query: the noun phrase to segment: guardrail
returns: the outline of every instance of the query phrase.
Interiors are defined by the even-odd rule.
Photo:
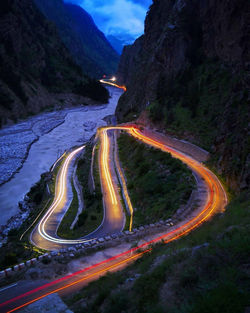
[[[161,220],[158,222],[132,229],[132,231],[127,231],[116,233],[109,235],[80,244],[74,245],[76,246],[71,246],[66,249],[62,249],[49,252],[21,263],[0,271],[0,280],[8,278],[13,276],[17,273],[19,273],[36,264],[45,260],[49,260],[53,258],[63,258],[66,256],[72,257],[78,256],[83,253],[88,249],[94,247],[102,247],[106,242],[110,242],[128,238],[135,234],[142,233],[150,229],[160,227],[164,227],[164,226],[168,228],[173,226],[174,224],[172,219],[168,219],[166,220]]]

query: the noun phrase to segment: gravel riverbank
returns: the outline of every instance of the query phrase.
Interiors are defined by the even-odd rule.
[[[49,170],[51,166],[62,153],[74,146],[78,146],[87,141],[92,137],[98,127],[106,125],[106,122],[103,120],[105,116],[114,114],[117,102],[122,92],[116,88],[108,87],[111,97],[108,105],[94,106],[81,106],[54,112],[41,114],[21,123],[0,130],[0,172],[1,176],[0,185],[0,208],[1,212],[0,221],[0,226],[5,225],[10,218],[19,212],[18,202],[23,200],[24,196],[39,179],[41,174]]]
[[[66,110],[62,111],[55,111],[57,112],[43,114],[18,124],[0,130],[0,185],[1,185],[10,180],[13,176],[22,166],[29,153],[29,150],[32,144],[39,139],[39,137],[51,131],[56,127],[63,123],[67,112]]]

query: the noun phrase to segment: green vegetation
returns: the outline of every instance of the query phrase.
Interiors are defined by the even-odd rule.
[[[77,192],[74,186],[73,180],[72,178],[71,185],[73,193],[73,198],[69,208],[64,217],[59,227],[57,232],[58,236],[62,237],[63,238],[71,237],[71,232],[70,228],[75,218],[78,211],[79,204]]]
[[[233,188],[238,184],[247,160],[247,156],[250,152],[249,137],[247,133],[249,102],[248,98],[249,94],[244,82],[246,79],[246,73],[240,72],[232,75],[231,70],[220,64],[214,60],[206,60],[200,65],[189,67],[185,71],[180,73],[175,79],[168,82],[161,78],[158,83],[157,100],[151,103],[148,109],[149,115],[154,122],[164,124],[168,132],[181,136],[190,136],[195,143],[213,153],[211,161],[212,165],[222,170],[224,176],[228,178],[228,184],[231,184]],[[222,155],[223,159],[219,159]]]
[[[78,222],[76,223],[74,228],[70,231],[70,227],[76,215],[78,207],[78,200],[77,193],[72,183],[74,197],[69,209],[64,217],[62,222],[58,230],[58,235],[63,238],[70,239],[76,239],[88,234],[93,231],[101,224],[103,217],[102,197],[99,174],[98,159],[98,145],[95,151],[94,167],[93,171],[95,184],[95,190],[93,193],[90,189],[89,184],[89,178],[91,166],[93,143],[88,143],[85,148],[84,156],[78,161],[77,170],[77,174],[79,182],[82,186],[84,202],[84,210],[79,216]]]
[[[103,217],[102,195],[101,188],[99,172],[98,158],[99,150],[99,144],[96,145],[94,158],[93,169],[93,174],[95,186],[95,191],[91,192],[88,184],[90,175],[91,163],[93,145],[89,143],[86,147],[85,157],[79,165],[77,173],[79,181],[83,187],[83,192],[85,207],[86,209],[79,217],[78,223],[76,224],[75,229],[79,231],[80,230],[87,234],[94,230],[101,224]]]
[[[122,312],[127,313],[138,312],[159,313],[163,312],[174,313],[219,313],[223,312],[232,313],[243,313],[250,304],[249,296],[250,282],[249,272],[250,236],[249,226],[250,220],[249,209],[250,203],[247,191],[229,204],[225,213],[220,215],[185,237],[167,245],[161,244],[156,246],[151,253],[146,255],[124,270],[113,274],[108,274],[97,281],[90,284],[79,292],[65,299],[67,303],[74,312],[92,312],[103,313]]]
[[[171,157],[171,155],[151,147],[139,142],[135,139],[126,134],[122,134],[118,140],[119,152],[119,157],[127,179],[127,184],[133,207],[136,208],[133,221],[135,227],[141,225],[158,221],[162,218],[165,219],[172,216],[175,211],[182,205],[186,204],[191,194],[194,184],[194,179],[190,170],[180,161]]]
[[[210,150],[212,144],[215,140],[218,130],[218,125],[220,125],[224,114],[225,104],[232,96],[231,92],[235,87],[240,77],[233,79],[229,71],[216,63],[207,61],[207,62],[195,68],[190,68],[180,75],[169,85],[166,91],[165,86],[166,82],[160,80],[158,90],[158,100],[152,103],[148,108],[151,118],[155,121],[164,120],[167,129],[181,134],[185,131],[189,131],[196,134],[199,141],[206,149]],[[241,111],[239,115],[240,121],[245,124],[246,120],[245,114],[247,109],[246,102],[247,94],[242,96],[241,102],[236,98],[232,99],[235,104],[235,109]]]
[[[29,238],[30,232],[32,228],[27,232],[26,231],[41,212],[45,212],[51,203],[52,199],[51,195],[48,194],[47,189],[47,184],[53,185],[55,181],[55,176],[52,176],[51,173],[46,173],[41,175],[40,181],[31,188],[28,194],[29,198],[29,202],[32,206],[32,210],[27,219],[23,223],[19,229],[13,229],[9,232],[8,237],[7,243],[3,245],[0,249],[0,270],[14,265],[37,256],[41,254],[44,251],[36,248],[29,242]],[[25,234],[21,241],[20,237]]]
[[[0,268],[5,268],[30,259],[36,257],[44,252],[43,250],[33,246],[30,242],[29,239],[30,234],[42,214],[44,214],[51,204],[53,200],[57,175],[60,168],[60,166],[65,159],[67,155],[65,155],[57,164],[53,171],[42,174],[40,181],[33,185],[27,195],[29,198],[28,202],[32,208],[32,209],[28,217],[23,223],[20,228],[11,230],[9,233],[7,243],[3,245],[0,249]]]

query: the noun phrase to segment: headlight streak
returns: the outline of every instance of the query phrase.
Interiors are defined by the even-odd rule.
[[[154,239],[144,243],[139,246],[135,247],[103,261],[57,280],[37,288],[17,297],[0,304],[1,307],[14,302],[18,300],[59,283],[65,281],[65,285],[52,291],[23,304],[7,312],[13,312],[48,295],[67,288],[95,276],[120,266],[120,265],[130,261],[130,260],[138,258],[145,253],[147,253],[152,250],[149,246],[155,243],[160,242],[168,243],[181,237],[184,236],[202,224],[218,211],[223,209],[227,203],[227,196],[218,178],[209,170],[204,166],[190,157],[151,138],[144,135],[133,127],[125,126],[123,127],[106,127],[104,133],[108,130],[125,130],[137,138],[150,145],[172,154],[172,156],[177,158],[186,163],[189,167],[200,175],[206,182],[209,193],[204,207],[197,215],[178,227]],[[95,269],[96,267],[96,272],[68,284],[66,282],[67,279],[74,277],[87,271]],[[106,267],[98,271],[98,267],[107,264],[117,260],[116,263]],[[139,253],[139,249],[147,249]],[[118,260],[120,258],[124,258],[126,259]],[[137,253],[135,254],[131,255],[133,253]]]
[[[111,82],[101,79],[100,82],[106,84],[116,87],[120,89],[123,89],[124,91],[128,90],[126,88],[126,86],[121,86],[117,84]]]
[[[69,154],[64,163],[61,170],[58,181],[59,190],[52,204],[49,209],[38,224],[38,231],[40,235],[41,236],[45,239],[52,242],[56,243],[65,244],[71,244],[69,245],[80,243],[82,243],[88,241],[83,239],[75,240],[67,240],[54,237],[50,236],[45,230],[46,224],[51,215],[61,202],[65,196],[66,192],[66,179],[68,168],[69,165],[72,160],[85,146],[81,146]]]
[[[200,174],[207,183],[209,190],[209,198],[206,204],[204,209],[194,218],[189,221],[185,224],[178,228],[174,231],[175,233],[181,231],[180,233],[176,235],[169,239],[165,240],[165,243],[175,240],[186,234],[201,225],[205,221],[211,217],[216,209],[218,209],[219,201],[220,200],[224,201],[223,205],[225,206],[227,202],[227,196],[220,182],[216,176],[209,170],[202,165],[198,162],[191,158],[179,152],[174,149],[143,135],[135,128],[131,128],[131,134],[146,143],[170,153],[175,157],[179,159],[185,163],[191,168]],[[222,190],[224,199],[219,199],[218,196],[220,194],[219,187]],[[223,211],[224,207],[219,209]],[[205,216],[201,216],[205,214]]]
[[[116,134],[115,135],[115,159],[116,167],[119,173],[119,176],[121,180],[121,182],[120,182],[122,186],[123,192],[129,211],[130,215],[129,229],[130,233],[132,231],[133,219],[133,207],[129,196],[127,187],[125,178],[122,170],[120,164],[118,157],[117,145]]]
[[[105,176],[105,181],[107,182],[110,195],[112,200],[112,204],[115,205],[117,204],[117,200],[114,188],[111,177],[108,163],[109,151],[109,143],[106,129],[104,129],[103,132],[103,139],[104,137],[103,144],[102,163],[103,163]]]
[[[56,289],[32,300],[25,303],[11,310],[7,311],[7,313],[15,312],[16,311],[43,298],[52,294],[63,290],[93,277],[97,275],[99,275],[108,271],[114,268],[116,268],[123,264],[138,258],[144,254],[149,252],[153,249],[150,248],[128,258],[103,269],[96,272],[71,283],[62,287]],[[31,292],[27,292],[26,294],[19,296],[4,303],[0,304],[0,307],[4,305],[6,305],[14,301],[11,300],[16,300],[20,299],[24,296],[27,296],[36,291],[42,290],[38,287],[30,293]],[[42,289],[50,286],[50,282],[49,284],[44,285]]]
[[[88,239],[79,239],[71,240],[54,237],[48,234],[46,230],[46,224],[53,213],[62,202],[66,194],[66,179],[69,165],[72,160],[85,146],[82,146],[70,153],[64,162],[59,176],[57,186],[58,184],[59,189],[52,204],[41,220],[38,225],[38,231],[40,236],[46,240],[54,243],[71,245],[76,244],[87,242],[92,240],[96,238]],[[104,172],[104,180],[107,184],[109,194],[111,198],[112,205],[117,206],[117,197],[114,188],[110,172],[108,160],[109,156],[109,142],[107,133],[107,129],[104,129],[102,133],[103,134],[102,149],[103,149],[102,154],[102,160]]]

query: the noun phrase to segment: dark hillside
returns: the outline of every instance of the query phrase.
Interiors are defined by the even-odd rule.
[[[89,79],[87,75],[83,74],[81,69],[74,61],[61,41],[53,24],[46,20],[36,7],[31,0],[8,0],[0,2],[0,39],[1,43],[0,50],[0,105],[1,125],[11,120],[15,121],[28,115],[37,113],[50,106],[56,101],[52,94],[59,93],[76,93],[93,98],[92,95],[99,95],[98,100],[103,102],[107,101],[108,96],[105,89],[98,84]],[[100,88],[98,93],[96,88]]]
[[[127,85],[127,91],[120,100],[116,113],[120,121],[130,120],[139,116],[142,111],[147,111],[142,115],[148,117],[155,123],[156,127],[185,139],[190,140],[210,151],[213,156],[212,164],[226,179],[232,189],[243,189],[248,187],[250,180],[249,133],[250,83],[250,15],[250,2],[246,0],[220,1],[211,0],[199,1],[164,1],[160,0],[153,3],[145,21],[145,34],[131,46],[125,47],[122,54],[118,72],[119,80]]]
[[[240,198],[231,203],[224,216],[217,218],[184,238],[167,245],[161,244],[153,249],[153,251],[121,271],[110,273],[85,287],[80,291],[64,299],[73,312],[124,313],[223,313],[248,313],[250,304],[249,297],[249,255],[250,251],[249,228],[249,201],[246,194],[242,194]]]
[[[118,55],[101,31],[97,27],[89,14],[79,6],[71,4],[64,4],[62,0],[34,0],[38,7],[45,16],[56,24],[61,38],[64,43],[71,53],[77,63],[80,65],[84,72],[93,77],[100,78],[104,74],[112,74],[116,71],[119,59]]]

